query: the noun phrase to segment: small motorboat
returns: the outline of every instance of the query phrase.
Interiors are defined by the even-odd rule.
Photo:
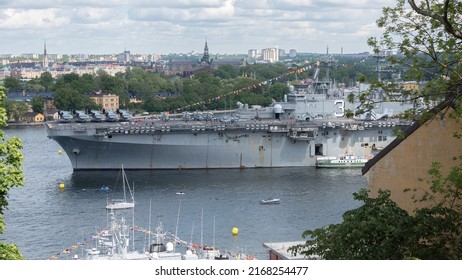
[[[176,195],[184,195],[186,193],[182,192],[177,192]]]
[[[280,203],[280,199],[273,198],[270,198],[262,200],[261,199],[260,204],[278,204]]]

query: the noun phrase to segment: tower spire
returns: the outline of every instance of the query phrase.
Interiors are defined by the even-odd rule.
[[[204,62],[208,64],[210,64],[209,49],[208,51],[207,37],[205,41],[204,54],[201,60],[201,63]]]
[[[43,67],[48,67],[48,59],[46,47],[46,38],[44,41],[44,47],[43,62]]]

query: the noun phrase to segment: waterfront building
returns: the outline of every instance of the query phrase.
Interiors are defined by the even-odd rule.
[[[21,121],[29,123],[43,122],[45,121],[45,117],[43,114],[35,112],[26,112],[22,118]]]
[[[116,111],[119,107],[119,96],[118,96],[114,94],[104,94],[99,92],[94,94],[90,96],[91,99],[95,101],[96,104],[100,105],[103,109],[108,110]]]

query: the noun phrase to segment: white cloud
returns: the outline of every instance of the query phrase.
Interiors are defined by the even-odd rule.
[[[58,27],[63,24],[69,23],[67,19],[59,14],[59,10],[55,9],[33,10],[23,10],[7,9],[1,11],[0,24],[0,29],[16,29],[31,28],[38,29]]]
[[[315,52],[324,51],[330,41],[339,50],[345,41],[352,53],[368,50],[366,43],[368,37],[380,34],[375,22],[381,14],[382,6],[392,6],[395,0],[362,0],[347,2],[343,0],[262,0],[258,1],[238,0],[111,0],[104,1],[82,0],[44,0],[40,1],[18,0],[15,1],[0,1],[0,27],[3,41],[8,43],[0,45],[0,53],[11,53],[13,49],[20,52],[40,52],[34,45],[41,45],[46,38],[48,47],[62,53],[82,52],[93,53],[104,53],[121,52],[125,48],[137,53],[158,53],[202,51],[205,37],[209,40],[209,48],[211,52],[246,53],[248,49],[272,47],[276,45],[288,49],[294,48],[300,51]]]

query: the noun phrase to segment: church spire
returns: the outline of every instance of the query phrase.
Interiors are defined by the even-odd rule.
[[[204,50],[204,54],[201,60],[201,63],[204,62],[208,64],[210,64],[211,63],[209,55],[208,44],[207,45],[207,40],[206,38]]]
[[[44,40],[44,47],[43,62],[43,67],[48,67],[48,59],[46,47],[46,40]]]

